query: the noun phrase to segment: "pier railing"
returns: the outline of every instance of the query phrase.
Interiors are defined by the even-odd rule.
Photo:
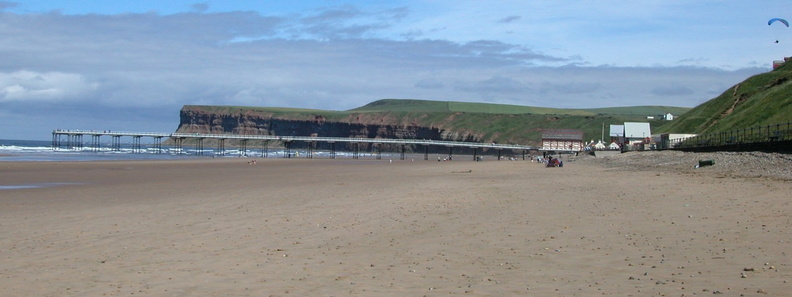
[[[695,136],[686,138],[670,139],[670,149],[689,151],[759,151],[782,152],[792,152],[792,122],[788,122],[772,125],[758,126]]]

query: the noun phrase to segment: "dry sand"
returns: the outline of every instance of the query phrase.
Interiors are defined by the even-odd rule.
[[[0,190],[0,296],[550,296],[790,296],[792,292],[792,228],[792,182],[785,180],[602,166],[598,162],[570,161],[562,168],[548,168],[526,161],[449,162],[415,161],[259,159],[255,166],[242,159],[204,159],[200,160],[61,163],[0,163],[0,186],[54,183],[42,188]]]

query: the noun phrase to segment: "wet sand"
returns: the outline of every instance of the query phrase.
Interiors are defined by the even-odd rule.
[[[262,159],[249,166],[246,159],[203,159],[178,161],[0,163],[0,186],[42,185],[38,188],[0,190],[0,286],[5,296],[535,296],[790,296],[792,276],[792,184],[788,181],[607,167],[581,162],[567,162],[563,168],[548,168],[526,161],[429,161]]]

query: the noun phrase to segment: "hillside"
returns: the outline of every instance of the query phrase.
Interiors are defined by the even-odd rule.
[[[604,128],[611,124],[620,124],[626,121],[646,121],[646,116],[663,114],[669,112],[676,114],[684,112],[687,108],[650,106],[594,109],[557,109],[510,105],[418,100],[385,99],[373,102],[364,106],[347,111],[336,111],[305,109],[230,106],[201,106],[189,105],[182,108],[179,133],[216,133],[284,135],[311,135],[332,137],[409,138],[461,141],[506,143],[539,145],[542,129],[582,129],[586,140],[600,139]],[[662,124],[662,120],[652,120],[653,127]]]
[[[581,129],[585,140],[601,139],[605,127],[630,121],[650,122],[653,133],[690,133],[703,134],[761,126],[792,122],[792,65],[783,65],[775,70],[753,76],[725,91],[720,95],[692,109],[662,106],[642,106],[584,109],[564,109],[496,104],[408,99],[383,99],[346,111],[261,107],[219,106],[184,106],[178,132],[197,132],[284,135],[308,135],[342,137],[416,138],[442,140],[508,143],[539,145],[542,129]],[[672,112],[676,117],[674,121],[647,120],[647,116],[656,116]]]
[[[584,116],[607,115],[624,115],[637,116],[658,115],[667,113],[680,114],[687,112],[690,108],[681,107],[655,106],[614,107],[606,108],[582,109],[565,109],[499,104],[480,103],[445,101],[438,101],[407,99],[382,99],[358,108],[348,110],[348,112],[382,112],[405,111],[430,112],[455,112],[478,113],[503,114],[573,115]]]
[[[719,96],[692,109],[671,122],[659,127],[654,132],[689,133],[705,134],[717,132],[734,130],[758,126],[786,123],[792,121],[792,65],[784,65],[774,70],[753,76],[725,91]]]

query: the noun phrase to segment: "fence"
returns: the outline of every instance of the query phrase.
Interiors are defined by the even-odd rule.
[[[787,123],[746,128],[735,130],[695,136],[686,138],[670,139],[667,148],[688,151],[756,151],[783,152],[787,153],[792,152],[792,121]]]

